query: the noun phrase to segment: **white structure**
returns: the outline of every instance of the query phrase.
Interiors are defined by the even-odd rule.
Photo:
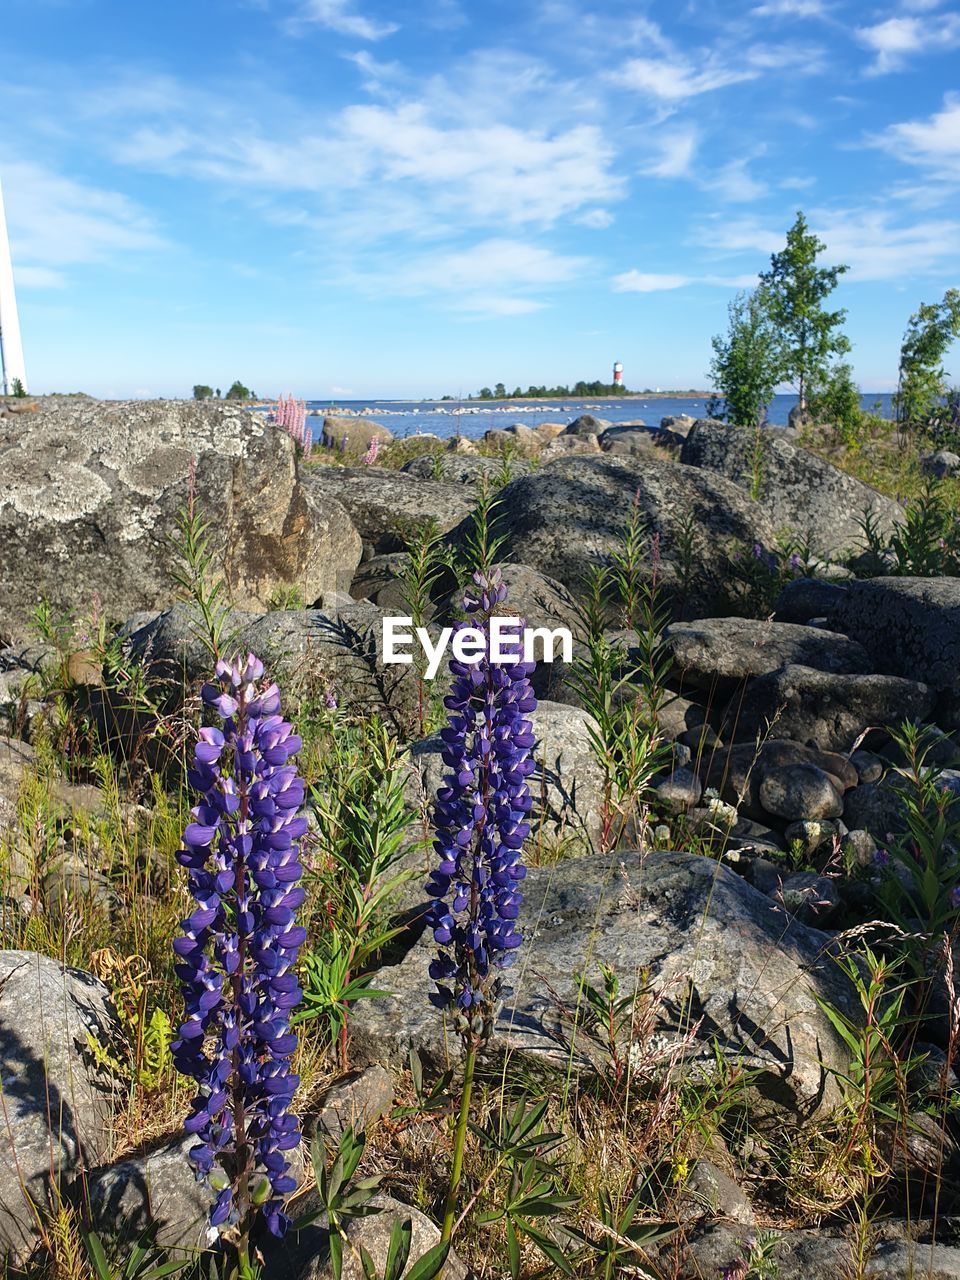
[[[2,186],[0,186],[0,393],[12,395],[15,379],[22,385],[23,390],[27,391],[27,384],[16,301],[11,256],[3,203]]]
[[[623,386],[623,366],[621,362],[615,362],[613,366],[613,382],[615,386]]]

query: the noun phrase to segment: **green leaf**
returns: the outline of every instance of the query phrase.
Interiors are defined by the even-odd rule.
[[[434,1246],[419,1258],[410,1268],[403,1280],[434,1280],[439,1275],[445,1264],[451,1248],[450,1243],[444,1242]]]
[[[113,1280],[113,1275],[100,1239],[94,1231],[83,1236],[89,1260],[96,1270],[98,1280]]]

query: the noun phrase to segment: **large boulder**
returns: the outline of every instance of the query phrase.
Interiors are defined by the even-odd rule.
[[[367,600],[343,605],[331,610],[279,610],[260,615],[233,612],[226,623],[235,649],[254,652],[264,663],[271,676],[280,682],[287,697],[331,694],[342,708],[384,715],[402,729],[408,726],[417,698],[412,666],[383,662],[383,612]],[[190,605],[178,604],[144,621],[128,636],[132,652],[146,660],[152,681],[166,686],[175,699],[185,688],[210,677],[210,657],[198,636],[196,618]]]
[[[868,651],[877,671],[922,681],[940,692],[960,694],[960,579],[954,577],[932,578],[895,577],[853,581],[838,599],[830,618],[830,624],[852,636]]]
[[[868,512],[880,532],[887,534],[905,518],[902,506],[811,453],[773,433],[762,433],[758,447],[756,432],[707,419],[698,420],[685,441],[681,456],[682,463],[727,477],[749,493],[754,493],[776,529],[790,528],[808,540],[814,552],[827,557],[865,546],[860,523]]]
[[[869,657],[863,648],[845,635],[801,625],[733,617],[701,620],[671,624],[664,631],[665,646],[684,682],[699,688],[713,689],[720,682],[740,682],[749,677],[766,674],[791,663],[804,665],[821,671],[844,673],[865,673],[870,670]]]
[[[452,451],[438,455],[424,455],[410,461],[401,468],[402,472],[427,479],[477,489],[482,483],[494,483],[506,476],[510,479],[530,473],[531,462],[516,457],[496,458]]]
[[[402,550],[418,526],[429,520],[435,521],[440,533],[447,533],[469,514],[474,505],[471,493],[458,484],[424,479],[416,475],[372,466],[347,467],[319,466],[301,472],[301,482],[323,507],[331,499],[343,505],[360,535],[367,557]]]
[[[550,1062],[564,1072],[574,1062],[584,1067],[597,1060],[590,1038],[577,1036],[570,1049],[570,1013],[581,1005],[578,974],[596,984],[601,963],[612,967],[628,991],[641,973],[662,996],[656,1003],[656,1033],[692,1071],[711,1070],[714,1050],[756,1075],[749,1082],[755,1124],[765,1116],[797,1120],[838,1104],[841,1095],[833,1072],[847,1071],[849,1055],[816,1000],[817,995],[856,1017],[852,992],[829,957],[827,936],[798,924],[735,873],[710,859],[686,853],[619,853],[568,860],[529,872],[524,885],[524,944],[508,977],[512,989],[496,1019],[489,1050],[497,1058],[508,1052],[520,1071],[522,1060]],[[392,997],[360,1002],[352,1017],[352,1058],[358,1062],[404,1063],[411,1045],[436,1064],[446,1064],[450,1031],[425,997],[431,985],[427,970],[436,949],[429,930],[399,965],[379,971],[375,984]]]
[[[731,556],[747,546],[773,539],[773,528],[762,511],[734,484],[725,478],[670,463],[626,458],[563,456],[528,476],[514,480],[504,489],[498,531],[506,535],[501,558],[525,563],[554,578],[575,593],[581,593],[592,570],[606,562],[618,547],[636,506],[651,538],[659,533],[660,578],[704,614],[724,595]],[[451,536],[460,541],[465,531],[462,526]],[[690,569],[684,581],[684,560]],[[650,573],[655,559],[651,550]]]
[[[374,439],[378,439],[381,445],[393,439],[393,434],[385,425],[361,416],[335,415],[324,416],[319,443],[324,447],[336,449],[348,455],[356,455],[365,453]]]
[[[850,751],[858,738],[869,728],[897,727],[905,720],[921,721],[931,713],[935,695],[929,686],[912,680],[877,674],[845,674],[812,669],[807,665],[789,665],[752,681],[736,711],[736,721],[730,728],[741,739],[754,739],[772,725],[779,736],[798,740],[831,751]]]
[[[360,555],[360,541],[343,507],[335,501],[318,502],[300,482],[293,440],[258,415],[227,403],[165,401],[114,403],[90,401],[0,423],[0,547],[0,601],[8,627],[23,629],[39,597],[46,597],[56,608],[89,611],[96,596],[113,618],[160,605],[171,596],[175,558],[169,543],[188,499],[191,465],[195,465],[195,504],[209,524],[210,554],[236,606],[250,608],[265,607],[277,589],[298,587],[309,602],[335,590],[346,591]]]
[[[120,1032],[106,987],[87,973],[64,967],[50,958],[29,952],[0,951],[0,1096],[3,1102],[0,1129],[0,1256],[6,1254],[12,1263],[24,1263],[38,1241],[37,1213],[44,1213],[82,1168],[105,1161],[111,1142],[115,1081],[97,1063],[90,1040],[115,1055]]]

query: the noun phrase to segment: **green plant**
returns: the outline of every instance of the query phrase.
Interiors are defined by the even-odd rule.
[[[952,344],[960,334],[960,289],[950,288],[938,304],[922,304],[910,319],[901,345],[897,390],[894,401],[898,431],[902,434],[912,428],[924,427],[934,414],[945,390],[945,371],[942,366],[943,359]]]
[[[639,1219],[644,1202],[645,1189],[642,1185],[624,1205],[608,1188],[600,1188],[597,1199],[597,1213],[589,1233],[578,1227],[567,1228],[569,1234],[584,1245],[575,1260],[579,1267],[586,1267],[584,1274],[604,1280],[615,1280],[619,1276],[631,1275],[655,1280],[656,1272],[646,1266],[646,1249],[669,1234],[672,1228],[659,1222],[644,1222]]]
[[[412,1219],[395,1220],[389,1239],[383,1269],[379,1268],[366,1247],[360,1244],[360,1257],[364,1280],[434,1280],[444,1266],[450,1249],[449,1243],[441,1242],[431,1248],[407,1269],[412,1241]]]
[[[432,592],[451,562],[449,549],[443,540],[437,519],[431,517],[403,532],[408,554],[400,576],[402,599],[415,628],[424,627],[429,619],[432,601]],[[414,665],[418,696],[417,720],[419,736],[423,737],[426,731],[428,702],[425,677],[426,661],[422,648],[415,646]]]
[[[318,867],[308,875],[325,906],[326,920],[304,962],[304,1006],[296,1021],[322,1020],[330,1042],[337,1046],[341,1070],[347,1070],[349,1008],[355,1001],[387,994],[370,987],[370,973],[375,957],[400,930],[388,922],[388,904],[395,890],[415,872],[399,866],[409,849],[409,830],[415,816],[405,809],[405,775],[398,759],[398,747],[379,724],[365,733],[360,751],[345,749],[341,758],[333,760],[323,784],[311,787],[311,801],[316,820]]]
[[[955,511],[945,498],[942,483],[930,478],[918,496],[904,503],[905,519],[895,524],[889,536],[884,535],[876,519],[868,511],[859,522],[867,548],[866,561],[857,566],[869,576],[884,573],[923,577],[960,575],[960,525]]]
[[[763,424],[779,377],[778,337],[770,319],[770,299],[764,289],[738,294],[729,305],[729,322],[727,336],[716,335],[711,339],[714,353],[709,376],[720,394],[707,405],[710,416],[722,417],[736,427],[757,428]]]
[[[302,589],[297,585],[284,586],[276,587],[270,596],[267,607],[269,611],[302,610],[307,607]]]
[[[213,664],[220,660],[230,646],[232,638],[229,628],[230,609],[226,597],[226,585],[222,577],[215,573],[215,553],[212,547],[210,533],[212,521],[201,516],[195,497],[195,468],[192,463],[186,505],[177,513],[176,532],[171,541],[171,547],[180,562],[171,575],[183,598],[195,604],[199,616],[193,627],[194,635],[205,645]]]
[[[861,405],[861,394],[854,380],[851,366],[846,362],[838,361],[821,373],[820,377],[811,385],[808,404],[810,412],[816,422],[831,426],[835,439],[847,448],[857,448],[862,440],[864,425],[864,415]]]
[[[364,1153],[366,1142],[365,1133],[346,1127],[335,1150],[328,1150],[318,1137],[311,1144],[311,1156],[319,1202],[318,1208],[293,1220],[292,1231],[300,1231],[324,1217],[329,1234],[329,1249],[334,1278],[340,1280],[343,1267],[343,1252],[346,1229],[350,1222],[377,1213],[379,1209],[370,1202],[379,1189],[382,1181],[380,1176],[355,1179],[356,1172]]]
[[[150,1244],[140,1243],[132,1247],[123,1259],[110,1258],[99,1235],[91,1230],[83,1235],[83,1239],[88,1262],[97,1280],[162,1280],[166,1277],[181,1274],[196,1263],[194,1258],[165,1260],[162,1252]]]

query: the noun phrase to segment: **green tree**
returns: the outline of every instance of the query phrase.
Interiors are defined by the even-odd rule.
[[[193,398],[198,401],[207,399],[213,397],[213,389],[208,385],[198,384],[193,386]]]
[[[828,370],[822,379],[810,385],[808,404],[815,421],[832,427],[837,438],[850,447],[857,444],[860,438],[864,417],[861,401],[861,391],[854,381],[852,367],[847,362],[836,362]]]
[[[897,424],[900,430],[924,425],[934,412],[946,391],[946,372],[943,367],[943,361],[950,346],[960,335],[960,288],[950,288],[938,304],[921,304],[908,323],[901,346],[897,390],[894,399]]]
[[[751,293],[739,293],[728,306],[729,322],[727,334],[714,336],[712,343],[714,353],[710,373],[713,384],[723,403],[711,402],[711,411],[736,426],[752,428],[762,425],[779,377],[780,363],[777,334],[771,322],[769,298],[762,287]]]
[[[26,398],[27,394],[22,382],[19,378],[13,378],[11,388],[11,393],[14,398]]]
[[[785,250],[771,256],[771,268],[759,277],[769,303],[771,321],[779,335],[780,380],[793,382],[797,387],[801,411],[806,409],[809,385],[825,379],[830,357],[843,355],[851,348],[840,328],[846,316],[845,310],[825,311],[823,303],[836,287],[840,276],[849,269],[844,265],[826,267],[817,265],[817,257],[827,246],[810,232],[804,214],[798,211],[794,225],[788,230]]]
[[[505,386],[502,382],[498,382],[494,389],[494,398],[499,399],[506,399],[506,390]]]
[[[248,400],[254,398],[253,392],[237,379],[226,392],[225,399],[235,399]]]
[[[493,398],[493,393],[489,387],[482,387],[478,394],[480,399],[486,400]]]

